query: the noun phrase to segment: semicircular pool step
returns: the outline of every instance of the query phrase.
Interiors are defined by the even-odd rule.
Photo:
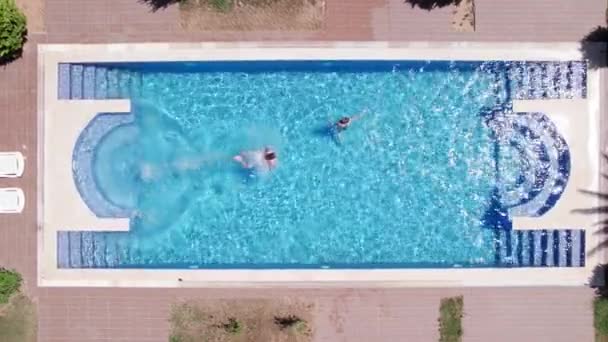
[[[95,148],[106,135],[115,128],[121,125],[125,125],[133,122],[134,118],[133,114],[129,113],[101,113],[91,120],[87,126],[83,129],[74,146],[72,166],[74,181],[82,199],[90,210],[98,217],[129,217],[131,212],[130,209],[120,207],[109,201],[99,189],[96,183],[93,171],[93,163],[95,156]]]
[[[495,154],[496,156],[498,193],[500,194],[500,204],[508,211],[510,216],[540,216],[550,209],[556,202],[564,191],[570,172],[570,156],[567,144],[551,120],[544,113],[516,113],[499,109],[487,114],[487,124],[496,136]],[[519,165],[519,169],[512,166]],[[519,170],[515,174],[512,170]]]

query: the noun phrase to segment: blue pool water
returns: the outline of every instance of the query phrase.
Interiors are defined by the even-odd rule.
[[[513,143],[513,134],[498,136],[515,113],[502,119],[492,113],[498,108],[507,112],[512,97],[507,83],[481,63],[415,62],[305,62],[299,63],[253,63],[114,65],[114,69],[137,76],[137,82],[128,83],[133,110],[126,121],[123,114],[107,114],[99,120],[111,120],[123,116],[123,122],[110,130],[92,147],[91,181],[106,202],[133,219],[130,233],[96,233],[89,239],[114,246],[115,267],[349,267],[491,265],[495,262],[494,228],[510,229],[508,207],[525,203],[532,194],[542,193],[549,170],[561,167],[551,164],[554,152],[532,146],[540,139],[531,128],[520,135],[532,141],[530,148]],[[278,151],[279,167],[263,176],[244,170],[230,159],[241,151],[257,149],[270,145]],[[341,116],[366,113],[337,139],[327,127]],[[115,97],[121,97],[121,77],[116,77]]]

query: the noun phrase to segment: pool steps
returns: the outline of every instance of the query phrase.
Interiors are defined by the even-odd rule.
[[[105,235],[92,232],[58,232],[58,268],[100,268],[117,267],[119,258],[119,249],[117,243],[108,243]]]
[[[59,63],[59,90],[58,95],[59,99],[77,100],[82,99],[117,99],[132,98],[141,88],[141,74],[120,69],[88,64],[73,64]],[[100,113],[82,131],[74,147],[73,164],[74,180],[83,200],[96,216],[104,218],[129,217],[130,211],[108,202],[95,186],[95,182],[91,179],[92,175],[92,164],[94,151],[90,146],[96,146],[107,133],[118,126],[130,123],[135,119],[130,112],[123,115]]]
[[[83,77],[84,69],[82,65],[72,65],[70,72],[70,99],[83,99]]]
[[[498,265],[510,267],[585,267],[585,230],[579,229],[537,230],[516,230],[495,230],[495,260]]]
[[[141,89],[142,81],[142,73],[137,72],[133,72],[115,67],[104,66],[89,64],[77,64],[59,63],[58,99],[70,100],[89,99],[123,99],[130,98],[137,95]]]
[[[496,265],[504,267],[585,267],[585,231],[578,229],[562,229],[560,230],[495,230],[495,259]],[[58,236],[58,268],[111,268],[119,266],[128,266],[130,260],[135,264],[136,255],[131,255],[131,251],[125,246],[120,246],[120,239],[118,233],[114,235],[98,234],[88,231],[59,231]]]
[[[482,65],[482,69],[495,74],[495,80],[492,86],[499,98],[504,99],[504,94],[509,94],[511,100],[561,99],[587,98],[587,66],[585,61],[554,62],[516,62],[492,62]]]

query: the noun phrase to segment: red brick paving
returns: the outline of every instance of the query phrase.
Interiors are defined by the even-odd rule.
[[[433,41],[576,41],[598,26],[605,23],[606,0],[476,0],[477,20],[477,31],[473,33],[460,33],[451,31],[451,8],[447,7],[428,11],[412,7],[399,0],[327,0],[326,11],[327,18],[324,30],[317,32],[185,32],[178,26],[179,16],[177,6],[154,12],[135,0],[98,1],[94,0],[46,0],[48,42],[102,42],[157,41],[284,40],[378,40]]]
[[[26,46],[23,57],[6,67],[0,67],[0,151],[21,151],[26,159],[26,163],[23,177],[16,179],[0,179],[0,187],[21,187],[24,191],[26,198],[26,204],[23,215],[0,215],[0,264],[6,267],[17,268],[24,276],[30,286],[35,288],[36,276],[36,247],[37,239],[36,214],[37,210],[36,195],[37,140],[36,119],[37,114],[36,85],[37,72],[36,67],[36,43],[43,41],[44,36],[30,36],[30,43]]]
[[[324,30],[316,32],[185,32],[179,28],[177,7],[173,7],[153,13],[137,0],[46,0],[47,33],[31,36],[23,58],[0,70],[0,150],[20,150],[27,158],[26,172],[20,180],[0,180],[0,186],[21,186],[26,193],[27,203],[24,215],[0,215],[0,265],[18,269],[25,276],[28,293],[39,303],[39,341],[75,342],[94,341],[167,341],[169,305],[179,298],[226,298],[296,296],[308,298],[316,303],[316,341],[340,342],[397,341],[437,341],[437,306],[441,297],[461,294],[465,295],[464,341],[533,342],[552,341],[592,341],[592,290],[584,288],[474,288],[452,289],[291,289],[272,290],[254,289],[144,289],[38,288],[36,282],[36,43],[56,43],[233,40],[383,40],[430,41],[576,41],[604,21],[605,0],[477,0],[477,33],[457,33],[450,30],[450,8],[428,11],[413,9],[399,0],[327,0],[327,18]]]
[[[416,341],[437,341],[437,318],[440,299],[445,296],[465,295],[464,342],[510,341],[553,342],[592,341],[591,291],[581,288],[467,288],[463,289],[292,289],[269,290],[185,289],[162,290],[158,289],[40,289],[39,319],[40,341],[167,341],[168,318],[171,304],[180,298],[273,298],[285,296],[296,296],[306,298],[315,303],[315,340],[327,342]]]

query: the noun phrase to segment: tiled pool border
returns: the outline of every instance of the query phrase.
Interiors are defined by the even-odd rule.
[[[58,269],[53,256],[56,251],[56,240],[52,236],[61,227],[48,227],[43,209],[43,191],[39,191],[39,248],[39,286],[121,286],[154,287],[247,286],[358,286],[506,286],[529,285],[581,285],[587,283],[592,269],[602,259],[599,253],[587,257],[587,266],[583,268],[505,269],[408,269],[386,270],[124,270],[106,269],[102,270]],[[48,117],[49,108],[57,108],[52,103],[57,103],[57,72],[54,77],[50,71],[60,62],[72,62],[198,60],[297,59],[318,59],[320,54],[329,59],[420,59],[489,60],[498,59],[521,60],[575,60],[581,57],[578,44],[564,43],[553,44],[487,43],[356,43],[347,42],[327,43],[264,43],[115,44],[111,45],[39,45],[39,52],[39,138],[39,151],[44,151],[45,132],[44,119]],[[599,85],[600,73],[594,69],[588,73],[588,93],[589,121],[599,120]],[[599,152],[599,137],[593,136],[588,139],[590,148],[596,147]],[[39,163],[39,185],[44,186],[44,163]],[[595,245],[599,237],[588,230],[589,247]],[[570,228],[594,228],[581,219],[581,227]],[[599,162],[591,161],[590,167],[597,171]],[[41,162],[46,157],[41,152]]]

